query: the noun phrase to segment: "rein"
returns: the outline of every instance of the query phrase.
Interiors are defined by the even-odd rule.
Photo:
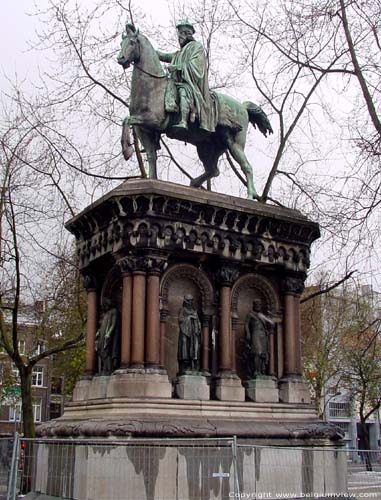
[[[162,75],[155,75],[148,72],[144,70],[135,63],[133,63],[135,68],[137,69],[143,73],[153,78],[159,79],[166,78],[167,76],[166,74]]]
[[[153,77],[151,78],[160,79],[165,78],[168,76],[166,74],[162,75],[155,75],[151,73],[148,72],[142,68],[137,65],[137,64],[140,60],[140,56],[141,50],[140,45],[140,41],[141,40],[137,39],[138,49],[139,53],[138,54],[137,61],[135,62],[132,61],[132,65],[133,63],[136,69],[137,69],[148,76]]]

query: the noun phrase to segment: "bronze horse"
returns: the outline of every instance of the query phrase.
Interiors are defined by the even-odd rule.
[[[124,121],[122,136],[123,155],[127,160],[132,153],[129,135],[129,125],[134,127],[147,155],[149,166],[149,178],[157,179],[156,167],[160,136],[163,132],[169,137],[195,145],[200,159],[206,172],[191,181],[191,186],[200,187],[206,180],[219,175],[218,164],[219,158],[227,149],[238,163],[246,176],[248,198],[253,199],[257,196],[254,186],[252,168],[244,152],[249,121],[265,135],[273,133],[268,117],[260,107],[250,102],[241,103],[227,95],[212,93],[218,118],[215,132],[207,132],[198,128],[197,121],[189,124],[189,129],[181,129],[174,127],[178,120],[176,113],[168,113],[165,109],[165,94],[168,84],[173,84],[166,75],[155,50],[147,38],[132,26],[128,25],[122,40],[117,62],[125,69],[134,64],[131,84],[130,107],[130,117]]]

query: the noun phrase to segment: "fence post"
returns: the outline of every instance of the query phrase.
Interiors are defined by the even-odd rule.
[[[237,436],[235,435],[233,436],[232,445],[232,456],[233,460],[234,476],[234,491],[235,497],[241,498],[240,497],[240,491],[238,473],[237,452]]]
[[[19,456],[20,452],[20,437],[18,432],[15,432],[14,437],[13,449],[12,454],[12,458],[10,472],[8,483],[7,500],[15,500],[16,498],[17,479],[18,469]]]

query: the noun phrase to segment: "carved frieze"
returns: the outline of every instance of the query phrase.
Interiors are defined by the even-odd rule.
[[[309,265],[310,245],[319,235],[318,225],[310,221],[298,212],[291,210],[233,198],[234,203],[226,203],[231,197],[215,194],[206,196],[202,192],[182,187],[178,190],[171,189],[159,181],[147,181],[139,180],[139,184],[127,183],[106,195],[102,202],[94,204],[69,222],[66,226],[76,237],[80,265],[83,270],[99,258],[110,253],[114,254],[127,250],[131,252],[143,250],[163,251],[169,253],[185,251],[200,254],[215,255],[238,264],[245,263],[277,264],[288,270],[296,272],[305,272]],[[147,190],[143,189],[147,183]]]

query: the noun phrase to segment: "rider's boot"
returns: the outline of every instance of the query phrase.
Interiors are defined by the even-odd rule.
[[[180,100],[180,108],[181,118],[180,122],[172,126],[175,128],[188,129],[188,117],[190,112],[190,108],[189,104],[186,99],[186,98],[182,97]]]

